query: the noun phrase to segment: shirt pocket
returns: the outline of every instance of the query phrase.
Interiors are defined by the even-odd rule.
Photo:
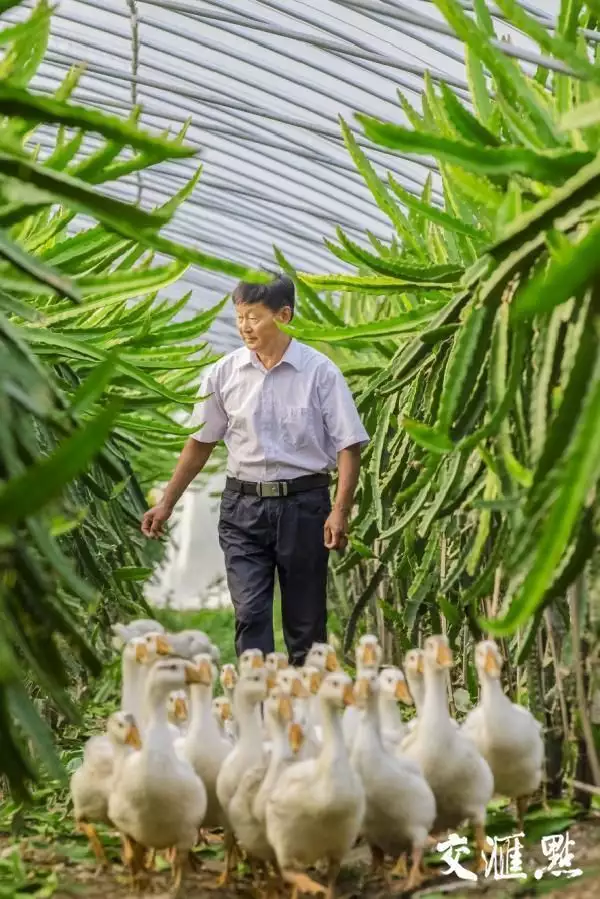
[[[289,407],[282,410],[280,415],[281,427],[281,437],[284,447],[292,451],[298,451],[303,449],[310,445],[313,440],[313,423],[310,407]]]

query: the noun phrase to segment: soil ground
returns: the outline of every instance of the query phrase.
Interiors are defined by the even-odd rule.
[[[582,875],[571,879],[562,876],[558,878],[547,873],[538,881],[532,878],[533,869],[549,864],[541,849],[541,844],[525,846],[523,850],[523,869],[529,873],[528,881],[498,880],[481,875],[476,884],[440,872],[446,869],[445,863],[412,894],[402,892],[402,881],[395,881],[394,896],[412,896],[416,899],[478,899],[515,899],[519,897],[543,895],[549,899],[600,899],[600,813],[596,812],[586,819],[575,822],[568,831],[573,854],[572,867],[582,869]],[[18,844],[0,837],[0,859],[5,862],[17,849],[23,869],[34,873],[34,880],[45,885],[38,893],[32,881],[29,890],[25,884],[8,894],[0,888],[0,895],[24,896],[29,894],[67,899],[84,896],[88,899],[124,899],[133,895],[128,877],[121,865],[116,863],[111,871],[98,874],[88,856],[83,860],[74,859],[72,851],[62,849],[60,841],[46,846],[39,838],[22,838]],[[223,869],[223,862],[217,849],[210,848],[199,854],[203,864],[203,871],[188,874],[180,899],[239,899],[243,897],[257,899],[259,892],[243,869],[237,872],[235,882],[231,886],[216,888],[216,879]],[[382,880],[373,880],[369,875],[369,854],[365,846],[357,846],[348,857],[339,878],[337,894],[338,899],[361,897],[368,899],[382,899],[393,894]],[[154,872],[140,896],[166,899],[170,882],[170,870],[160,858],[157,867],[164,869]]]

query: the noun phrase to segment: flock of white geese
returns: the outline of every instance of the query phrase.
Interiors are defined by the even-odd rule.
[[[77,825],[87,836],[100,864],[108,864],[94,825],[104,822],[121,834],[123,860],[139,887],[161,850],[173,866],[172,894],[179,892],[187,865],[198,864],[194,846],[221,838],[209,831],[222,830],[227,868],[213,886],[231,883],[239,858],[247,859],[261,892],[322,893],[333,899],[339,868],[359,839],[370,846],[373,876],[383,876],[389,886],[415,889],[426,873],[422,858],[427,847],[464,823],[475,828],[475,871],[485,866],[486,810],[494,794],[515,800],[521,826],[529,800],[542,784],[544,749],[540,725],[527,709],[510,701],[501,685],[502,656],[493,640],[484,640],[474,648],[481,698],[460,725],[449,715],[449,672],[454,658],[446,636],[432,636],[405,655],[403,668],[382,665],[382,649],[375,635],[362,636],[355,647],[356,671],[354,679],[343,671],[331,645],[313,644],[302,669],[290,667],[285,654],[246,650],[235,665],[219,666],[220,652],[202,631],[167,633],[156,621],[142,620],[114,626],[114,644],[122,653],[121,709],[108,718],[105,732],[86,741],[82,764],[72,776],[71,791]],[[398,702],[415,706],[416,716],[404,721]],[[325,886],[307,872],[312,869],[325,874]]]

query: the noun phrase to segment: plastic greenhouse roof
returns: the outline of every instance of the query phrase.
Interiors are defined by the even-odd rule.
[[[467,96],[462,44],[453,38],[432,0],[101,0],[61,0],[53,16],[49,51],[31,87],[45,92],[55,89],[71,65],[85,62],[86,69],[74,97],[126,117],[133,103],[142,105],[142,123],[149,129],[177,129],[191,116],[187,140],[201,149],[198,158],[157,165],[136,180],[134,176],[104,188],[109,192],[134,202],[140,190],[142,206],[163,202],[187,181],[202,161],[203,170],[198,187],[164,232],[175,239],[255,267],[275,268],[273,243],[302,271],[341,271],[345,266],[324,247],[323,237],[333,238],[338,224],[360,241],[367,228],[383,240],[391,238],[391,225],[376,206],[343,145],[338,116],[343,115],[380,173],[390,171],[408,191],[419,193],[429,172],[433,172],[434,199],[440,196],[435,160],[385,152],[364,142],[352,116],[357,110],[399,122],[406,121],[396,96],[397,88],[419,109],[425,71],[447,82],[460,96]],[[180,296],[183,288],[193,290],[190,310],[211,306],[232,289],[231,278],[191,267],[173,292]],[[520,58],[529,72],[540,55],[530,42],[496,16],[497,34],[511,39],[502,49]],[[229,311],[213,326],[213,341],[219,350],[229,350],[240,343]],[[522,1],[522,5],[549,26],[558,9],[559,0]],[[21,6],[6,17],[16,19],[25,15]],[[472,0],[460,0],[468,11]]]

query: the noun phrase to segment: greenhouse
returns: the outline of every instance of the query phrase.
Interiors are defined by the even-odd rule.
[[[173,896],[348,897],[595,897],[600,883],[600,504],[600,3],[588,0],[109,0],[1,0],[0,403],[0,896]]]

